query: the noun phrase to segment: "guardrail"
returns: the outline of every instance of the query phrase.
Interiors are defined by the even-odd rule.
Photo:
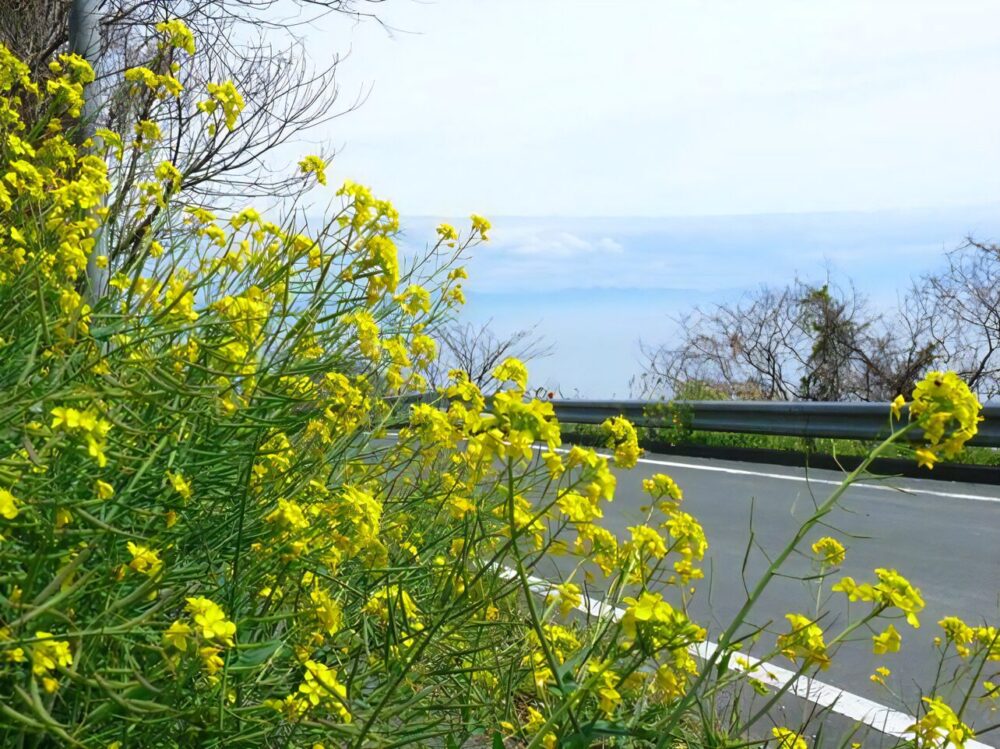
[[[889,433],[890,403],[791,402],[777,401],[682,401],[549,399],[558,420],[566,424],[599,424],[613,416],[624,416],[636,425],[647,427],[668,426],[667,420],[677,413],[687,428],[700,431],[749,433],[799,437],[871,440],[883,438]],[[977,435],[968,444],[1000,449],[1000,403],[995,402],[984,405]],[[425,394],[400,396],[395,400],[401,406],[422,401],[436,400],[436,395]],[[919,432],[914,432],[914,439],[919,439]]]
[[[873,440],[887,436],[889,429],[890,403],[777,402],[773,401],[676,401],[672,402],[635,400],[578,400],[552,399],[551,403],[560,422],[571,424],[599,424],[611,416],[625,416],[636,425],[652,427],[665,425],[668,404],[675,407],[673,412],[679,414],[688,428],[701,431],[736,432],[801,437]],[[991,447],[1000,447],[1000,403],[991,403],[983,407],[984,421],[979,424],[979,431],[970,444]],[[660,408],[664,415],[655,415],[655,407]]]

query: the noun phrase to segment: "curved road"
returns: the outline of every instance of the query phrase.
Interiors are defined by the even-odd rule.
[[[844,643],[831,666],[818,677],[826,683],[900,710],[899,701],[869,678],[876,666],[885,665],[893,671],[886,684],[903,698],[911,715],[919,701],[919,686],[933,683],[938,660],[932,641],[941,631],[936,622],[951,613],[972,624],[1000,624],[1000,486],[895,478],[869,478],[851,488],[827,519],[828,527],[814,527],[802,549],[823,535],[834,535],[848,547],[846,560],[826,586],[848,574],[859,582],[872,579],[875,567],[896,568],[921,590],[926,603],[918,631],[899,620],[893,623],[903,636],[903,651],[879,657],[872,654],[870,632],[859,632],[857,641]],[[728,461],[647,454],[632,471],[619,471],[615,503],[605,507],[605,525],[621,538],[628,537],[627,527],[643,521],[648,498],[641,490],[642,479],[660,471],[672,476],[684,490],[684,509],[697,517],[704,527],[710,545],[692,612],[713,640],[745,601],[744,576],[750,588],[768,565],[764,552],[777,553],[841,479],[840,473]],[[815,613],[816,586],[787,577],[774,579],[750,619],[768,630],[761,641],[762,651],[773,647],[775,634],[786,630],[785,612]],[[790,576],[807,576],[814,570],[808,555],[791,556],[783,571]],[[998,712],[987,715],[982,706],[971,706],[967,715],[980,725],[1000,722]],[[824,606],[843,622],[846,608],[843,594],[836,594]],[[990,745],[1000,744],[998,731],[978,739]],[[756,544],[743,566],[751,529]],[[791,663],[778,656],[771,663],[794,670]],[[599,588],[589,593],[599,600]]]

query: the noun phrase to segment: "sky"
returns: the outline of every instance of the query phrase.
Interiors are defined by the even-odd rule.
[[[876,299],[890,302],[909,277],[934,268],[966,234],[1000,239],[1000,117],[1000,5],[993,0],[841,2],[685,0],[388,0],[375,6],[382,23],[327,19],[307,31],[309,54],[321,63],[340,53],[340,102],[361,105],[310,136],[335,150],[330,181],[354,178],[394,201],[404,216],[404,243],[422,244],[437,220],[461,221],[474,211],[494,221],[493,242],[478,249],[470,264],[468,320],[492,321],[500,331],[536,324],[556,353],[531,367],[536,384],[590,397],[626,396],[629,377],[640,369],[639,344],[670,340],[671,318],[696,305],[728,300],[759,284],[843,273]]]

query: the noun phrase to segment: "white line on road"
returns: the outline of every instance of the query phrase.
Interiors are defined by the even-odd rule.
[[[700,464],[644,458],[639,458],[639,463],[669,467],[751,476],[789,481],[839,486],[842,481],[816,478],[809,476],[800,476]],[[900,487],[860,482],[853,484],[854,487],[907,494],[922,495],[996,503],[1000,503],[1000,496],[994,496],[938,491],[927,489]],[[547,446],[536,444],[532,447],[539,451],[548,450]],[[556,448],[555,452],[568,453],[569,448]],[[399,432],[389,432],[386,436],[396,436]]]
[[[840,486],[841,481],[835,480],[758,471],[675,461],[640,458],[639,463],[670,467],[776,479],[781,480]],[[917,494],[987,502],[1000,503],[1000,496],[980,495],[891,486],[860,482],[853,484],[853,487],[909,494]],[[568,448],[557,448],[557,452],[569,452]],[[546,450],[545,446],[536,446],[537,450]]]
[[[640,459],[641,462],[650,464],[726,473],[740,475],[750,475],[768,478],[831,485],[840,485],[841,481],[803,476],[798,476],[713,466],[705,466],[680,462],[649,459]],[[992,496],[909,488],[860,482],[852,485],[861,488],[910,494],[919,494],[942,497],[1000,503],[1000,496]]]
[[[916,723],[915,717],[816,679],[798,675],[792,671],[741,653],[747,667],[737,664],[731,658],[728,667],[730,671],[737,671],[779,690],[789,684],[788,693],[849,719],[868,726],[881,733],[898,737],[913,736],[909,728]],[[584,595],[575,609],[594,617],[609,617],[616,622],[625,615],[624,609]],[[718,648],[718,643],[708,641],[690,646],[689,652],[704,660],[710,658]],[[555,588],[554,584],[541,578],[528,576],[529,586],[534,593],[542,596]],[[990,745],[969,739],[964,745],[968,749],[995,749]],[[508,580],[518,576],[514,570],[498,566],[498,573]]]

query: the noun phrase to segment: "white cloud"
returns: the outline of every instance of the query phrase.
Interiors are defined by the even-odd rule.
[[[389,1],[377,9],[387,23],[404,31],[391,36],[374,23],[317,29],[311,54],[351,50],[338,79],[346,101],[370,84],[371,94],[360,110],[333,122],[324,134],[343,149],[331,172],[371,183],[409,214],[567,215],[674,215],[869,209],[1000,201],[1000,135],[994,125],[1000,115],[1000,98],[988,95],[1000,85],[1000,5],[993,0],[843,0],[833,3],[660,0],[477,0]]]
[[[624,249],[621,243],[610,237],[600,237],[595,239],[585,238],[568,231],[540,231],[520,229],[505,232],[501,221],[499,233],[494,233],[495,238],[490,250],[510,252],[516,255],[533,256],[540,256],[563,259],[592,253],[613,254],[621,253]]]

